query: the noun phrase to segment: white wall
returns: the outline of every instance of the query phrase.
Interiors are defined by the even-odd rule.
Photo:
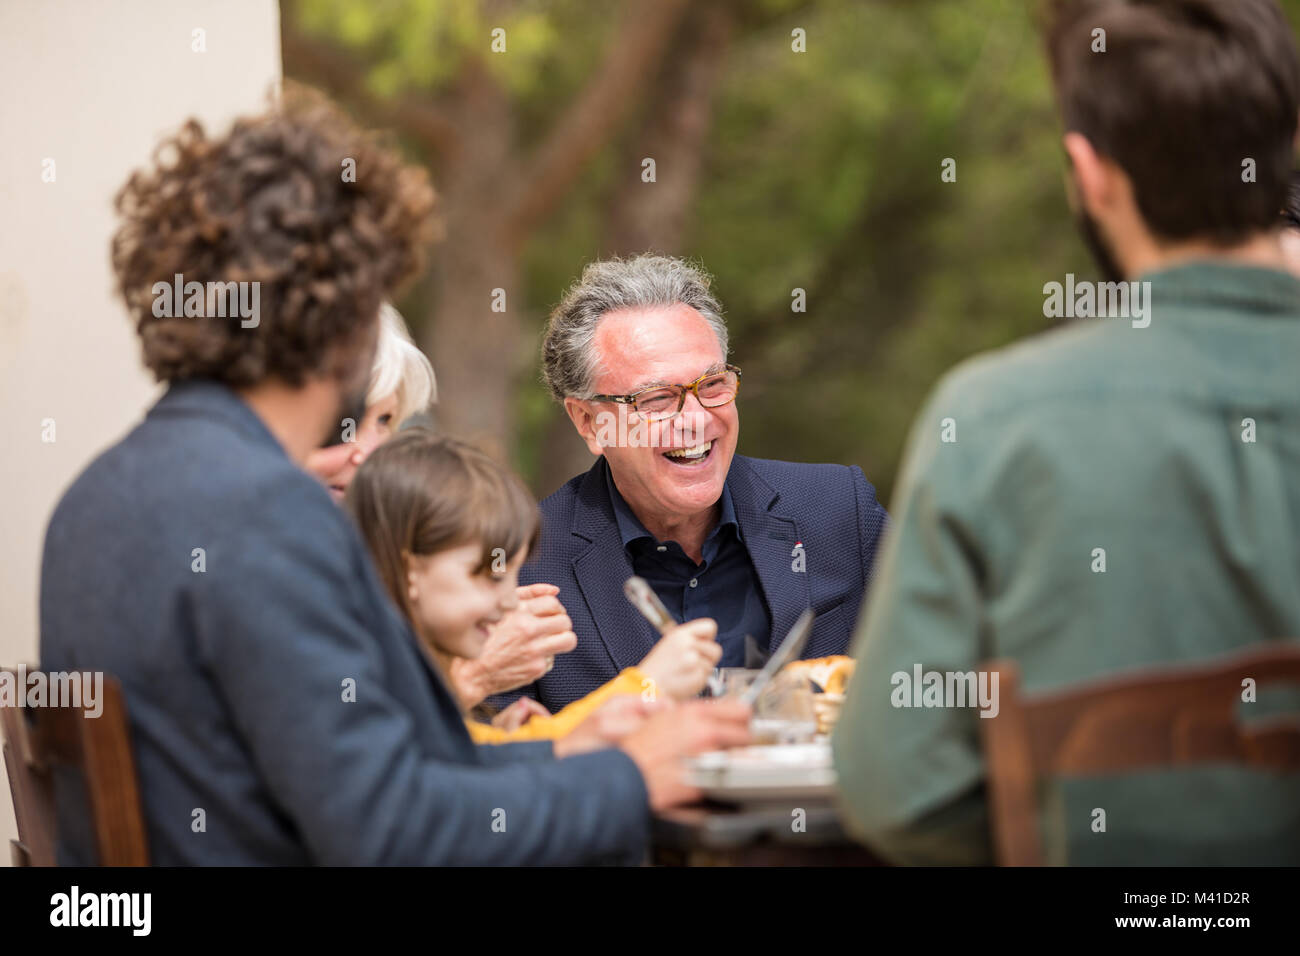
[[[45,524],[60,494],[91,458],[137,421],[158,390],[142,370],[133,331],[112,289],[108,250],[114,223],[111,199],[132,169],[145,163],[159,138],[195,115],[210,133],[224,130],[233,116],[261,111],[280,76],[279,10],[275,0],[3,0],[0,4],[0,312],[0,403],[5,441],[0,453],[0,665],[36,660],[39,562]],[[9,840],[16,835],[7,785],[0,787],[0,866],[9,864]],[[43,160],[53,158],[55,182],[42,182]],[[42,441],[44,419],[54,419],[54,443]],[[195,52],[194,29],[203,29],[206,52]]]

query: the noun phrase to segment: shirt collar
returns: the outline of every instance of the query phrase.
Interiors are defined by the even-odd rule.
[[[654,536],[647,530],[619,492],[613,480],[611,471],[606,461],[605,479],[615,518],[623,545],[626,549],[635,541],[642,539],[655,540]],[[728,525],[735,528],[738,538],[740,533],[728,478],[724,483],[721,499],[721,511],[718,524],[709,535],[710,540]]]
[[[1274,269],[1204,259],[1146,273],[1139,278],[1151,282],[1152,300],[1165,301],[1184,300],[1194,304],[1219,305],[1236,310],[1260,314],[1280,314],[1293,316],[1300,313],[1300,281],[1288,273]]]

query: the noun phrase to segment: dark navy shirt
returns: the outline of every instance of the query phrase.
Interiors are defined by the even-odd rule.
[[[767,649],[770,638],[770,616],[759,581],[736,520],[730,488],[724,483],[719,522],[702,545],[702,563],[697,565],[675,541],[659,542],[642,524],[620,494],[607,469],[606,480],[621,538],[636,574],[646,580],[675,619],[682,622],[706,616],[718,622],[718,640],[724,650],[718,667],[745,667],[745,636],[752,635],[760,648]]]

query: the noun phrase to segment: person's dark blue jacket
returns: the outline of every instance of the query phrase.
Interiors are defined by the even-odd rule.
[[[383,590],[358,533],[320,484],[293,465],[266,427],[232,391],[211,382],[174,385],[135,430],[93,463],[63,497],[48,528],[41,579],[41,664],[46,670],[101,670],[119,678],[124,688],[152,859],[159,864],[513,864],[636,863],[644,854],[648,822],[647,794],[637,766],[618,749],[556,761],[549,742],[481,747],[472,744],[452,697]],[[77,781],[56,780],[60,862],[81,865],[94,857]]]
[[[759,580],[776,640],[785,635],[805,608],[812,607],[818,615],[803,657],[810,658],[845,653],[871,576],[876,550],[889,517],[860,468],[853,466],[795,463],[734,456],[727,479],[741,533]],[[606,460],[602,455],[588,472],[575,477],[542,502],[542,536],[538,549],[521,570],[520,584],[546,582],[560,587],[559,597],[573,623],[578,645],[573,651],[556,657],[553,669],[535,683],[492,699],[501,706],[524,694],[535,698],[553,712],[580,698],[642,660],[659,636],[623,595],[623,583],[634,571],[618,528],[608,488]]]

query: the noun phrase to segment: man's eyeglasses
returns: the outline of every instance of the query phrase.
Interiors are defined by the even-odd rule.
[[[684,407],[686,393],[692,392],[703,407],[708,408],[720,407],[734,401],[738,391],[741,368],[727,364],[722,371],[715,370],[707,372],[692,383],[675,385],[653,386],[629,395],[591,395],[588,400],[614,403],[633,406],[636,412],[648,421],[657,421],[671,419],[680,413]]]

